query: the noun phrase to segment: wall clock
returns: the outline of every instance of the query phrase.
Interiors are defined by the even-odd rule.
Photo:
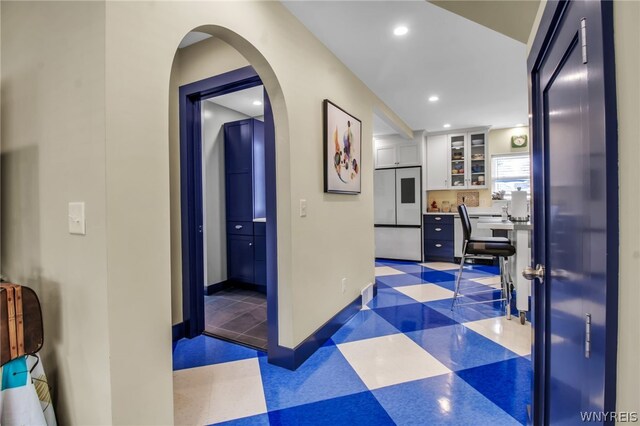
[[[511,147],[514,148],[522,148],[527,147],[528,137],[527,135],[520,135],[518,136],[512,136],[511,139]]]

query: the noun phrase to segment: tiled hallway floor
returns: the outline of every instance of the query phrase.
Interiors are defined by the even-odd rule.
[[[201,425],[226,422],[241,425],[493,425],[514,425],[526,423],[526,406],[530,400],[530,325],[519,325],[517,317],[508,322],[500,312],[498,303],[480,304],[450,308],[456,265],[439,263],[418,263],[383,261],[376,263],[378,294],[365,310],[359,312],[295,372],[268,364],[264,353],[205,336],[177,342],[174,351],[174,390],[175,424]],[[496,268],[483,266],[466,267],[464,285],[482,288],[495,284]]]
[[[267,329],[266,322],[267,316],[266,295],[259,292],[232,287],[205,297],[205,331],[211,334],[252,346],[263,350],[267,350]]]

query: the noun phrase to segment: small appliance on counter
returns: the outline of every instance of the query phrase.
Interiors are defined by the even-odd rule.
[[[527,195],[527,191],[521,191],[520,188],[516,188],[519,190],[511,192],[511,209],[510,220],[516,222],[525,222],[529,221],[529,217]]]

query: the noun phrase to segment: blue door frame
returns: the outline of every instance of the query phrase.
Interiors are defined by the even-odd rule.
[[[181,210],[182,250],[183,326],[184,335],[189,338],[196,337],[204,331],[204,257],[202,176],[201,101],[210,98],[261,85],[262,81],[251,65],[232,71],[179,87]],[[278,318],[277,293],[277,241],[275,147],[275,133],[272,109],[265,89],[264,98],[266,205],[267,282],[267,316],[269,349],[277,343]]]
[[[533,172],[533,221],[535,225],[533,239],[533,263],[544,264],[549,251],[545,245],[547,224],[551,223],[545,205],[547,198],[549,157],[544,108],[546,83],[543,79],[543,73],[549,74],[544,68],[556,63],[557,57],[550,59],[554,46],[561,37],[573,39],[573,43],[580,43],[580,19],[585,17],[589,30],[587,39],[588,69],[587,73],[589,126],[595,126],[596,142],[605,156],[597,166],[605,171],[602,176],[594,176],[593,165],[591,178],[605,182],[601,189],[604,193],[602,205],[592,213],[605,223],[602,250],[606,259],[603,274],[594,281],[600,284],[598,298],[588,294],[589,302],[605,312],[603,321],[591,328],[600,348],[594,348],[596,358],[590,360],[590,371],[598,379],[594,381],[601,389],[594,390],[603,399],[596,411],[615,411],[616,390],[618,291],[619,226],[618,219],[618,160],[617,121],[613,27],[613,1],[548,1],[528,59],[530,100]],[[534,346],[532,356],[534,373],[533,392],[533,425],[549,424],[551,420],[549,410],[550,386],[554,379],[554,369],[548,365],[552,343],[549,338],[551,304],[549,283],[553,278],[547,269],[543,284],[535,283],[533,303]]]

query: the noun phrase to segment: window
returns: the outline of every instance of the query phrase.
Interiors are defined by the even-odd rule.
[[[530,158],[528,154],[506,154],[504,155],[496,155],[492,156],[492,192],[505,191],[505,198],[510,199],[510,193],[517,190],[519,188],[530,195]]]

